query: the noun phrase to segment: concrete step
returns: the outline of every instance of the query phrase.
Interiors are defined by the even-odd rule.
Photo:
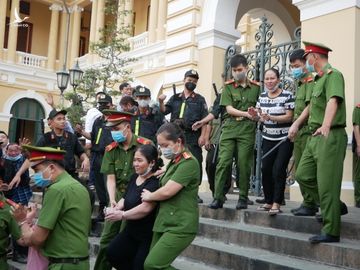
[[[337,267],[333,266],[287,256],[273,252],[245,247],[241,247],[233,244],[227,244],[218,241],[214,241],[201,237],[197,237],[193,242],[181,255],[195,260],[204,261],[208,264],[212,264],[225,269],[230,269],[237,270],[241,269],[252,270],[332,270],[349,269],[351,268]]]
[[[239,211],[231,204],[224,205],[224,208],[215,210],[209,208],[204,204],[199,206],[201,217],[242,223],[274,228],[285,230],[315,234],[319,233],[323,225],[317,221],[314,217],[302,217],[294,216],[290,211],[291,207],[282,207],[283,213],[275,216],[269,216],[267,212],[256,210],[259,205],[248,206],[248,209]],[[360,209],[352,207],[349,207],[349,214],[342,216],[341,229],[341,237],[360,241]]]
[[[222,220],[217,220],[201,218],[198,236],[218,241],[229,244],[233,244],[240,245],[244,247],[255,248],[269,251],[284,255],[331,264],[340,267],[347,268],[360,269],[360,248],[359,241],[355,241],[347,239],[341,239],[341,243],[334,243],[311,245],[307,239],[313,234],[300,233],[248,224],[230,222]]]
[[[190,258],[179,256],[181,257],[176,258],[176,259],[172,264],[172,266],[179,270],[226,270],[226,268],[222,268],[214,266],[210,266],[209,264],[205,264],[205,263],[190,259]]]

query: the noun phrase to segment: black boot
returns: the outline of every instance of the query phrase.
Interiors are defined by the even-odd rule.
[[[219,200],[215,199],[214,199],[212,203],[207,206],[212,209],[216,209],[223,208],[223,202]]]
[[[248,200],[239,199],[237,204],[236,207],[237,210],[243,209],[247,209],[248,206],[247,201]]]
[[[101,205],[99,207],[99,211],[97,216],[94,218],[94,222],[104,222],[105,214],[104,215],[104,210],[105,206]]]

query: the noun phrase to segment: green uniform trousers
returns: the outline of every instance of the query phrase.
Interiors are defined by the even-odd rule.
[[[48,266],[48,270],[88,270],[90,269],[89,260],[84,260],[86,261],[82,261],[77,264],[67,263],[57,263],[51,264]]]
[[[296,137],[294,141],[294,151],[293,149],[294,158],[295,168],[298,168],[300,161],[302,155],[305,149],[306,144],[308,140],[311,135],[310,131],[308,131],[308,127],[303,127],[299,132]],[[319,203],[314,201],[312,197],[308,193],[307,194],[303,187],[299,182],[299,187],[302,195],[303,197],[303,202],[302,204],[307,207],[315,207]]]
[[[355,203],[360,203],[360,159],[355,152],[354,154],[353,152],[353,177],[354,191],[354,195]]]
[[[235,152],[238,174],[237,186],[239,189],[239,199],[247,200],[250,181],[251,169],[253,164],[255,136],[254,129],[254,122],[246,121],[238,122],[238,126],[233,128],[224,128],[221,135],[219,149],[218,163],[216,167],[215,186],[215,190],[214,199],[224,201],[224,186],[228,178],[228,170],[232,165],[234,154]]]
[[[108,261],[106,257],[107,248],[109,244],[117,235],[120,231],[122,222],[121,221],[111,222],[105,221],[103,230],[101,236],[99,251],[96,260],[94,268],[94,270],[111,270],[112,268],[111,264]],[[116,201],[118,202],[122,197],[123,193],[121,193],[117,191],[116,194]]]
[[[347,141],[347,136],[344,128],[337,128],[331,130],[327,138],[323,136],[310,137],[303,154],[296,172],[296,178],[299,184],[303,186],[305,192],[309,194],[315,201],[319,201],[323,219],[323,225],[322,232],[334,236],[340,236],[340,225],[341,221],[340,214],[340,197],[343,168],[343,163],[345,156]]]
[[[6,258],[0,258],[0,269],[3,270],[7,270],[9,269]]]
[[[158,232],[154,232],[150,250],[148,255],[144,263],[144,270],[171,270],[176,268],[172,267],[171,264],[181,253],[187,246],[189,246],[196,236],[196,234],[192,233]]]

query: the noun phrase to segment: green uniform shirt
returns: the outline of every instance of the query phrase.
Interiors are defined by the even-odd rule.
[[[90,229],[91,211],[90,199],[88,192],[84,186],[70,176],[67,172],[63,172],[49,188],[45,192],[44,198],[37,225],[51,231],[43,247],[43,252],[46,257],[65,258],[74,258],[85,257],[89,255],[88,248],[88,234]]]
[[[5,198],[0,193],[0,255],[6,254],[9,242],[9,234],[13,236],[16,240],[20,238],[21,236],[21,232],[19,226],[18,226],[16,221],[10,213],[10,206],[5,202]]]
[[[322,125],[325,113],[326,106],[328,101],[333,97],[338,97],[338,108],[335,116],[332,122],[332,127],[345,127],[346,125],[345,93],[344,79],[342,73],[332,67],[328,64],[314,77],[314,82],[312,94],[310,104],[310,113],[308,123],[310,130],[313,131],[320,127]]]
[[[294,117],[294,121],[299,118],[299,117],[303,111],[309,103],[310,102],[313,85],[313,78],[311,74],[312,73],[308,73],[303,79],[299,81],[298,87],[296,93],[295,102]],[[304,123],[304,126],[308,124]]]
[[[242,86],[233,80],[226,83],[223,91],[221,96],[220,105],[225,107],[229,105],[233,106],[236,109],[242,111],[247,111],[249,107],[255,107],[257,101],[260,94],[260,88],[254,81],[247,80],[245,87]],[[240,118],[231,116],[225,112],[224,118],[225,120],[224,124],[224,128],[233,128],[233,125],[230,124],[235,122],[236,126]],[[256,126],[256,122],[253,122],[254,130]]]
[[[114,174],[116,178],[116,186],[118,190],[122,193],[124,192],[132,174],[134,173],[133,164],[133,159],[135,152],[136,148],[142,144],[149,143],[149,140],[135,135],[132,136],[131,142],[127,150],[124,149],[122,144],[113,143],[109,146],[114,145],[111,149],[106,150],[103,159],[101,169],[101,173],[109,175]]]
[[[360,126],[360,104],[356,106],[353,111],[352,118],[353,125],[356,125]]]
[[[176,195],[167,200],[160,202],[159,209],[153,229],[154,232],[166,232],[189,233],[197,233],[199,222],[199,214],[197,198],[198,190],[198,180],[200,176],[200,169],[198,161],[192,156],[188,150],[185,150],[182,154],[168,164],[165,172],[160,181],[161,186],[163,186],[170,180],[174,181],[182,185],[183,187]]]

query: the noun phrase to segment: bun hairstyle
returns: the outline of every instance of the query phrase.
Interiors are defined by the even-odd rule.
[[[178,124],[174,123],[165,123],[159,128],[156,135],[158,136],[158,135],[162,134],[166,139],[171,141],[175,143],[180,138],[183,145],[185,145],[185,136],[183,130]]]
[[[148,163],[152,163],[154,160],[154,165],[152,168],[151,172],[156,172],[162,165],[162,161],[158,156],[158,152],[157,148],[153,145],[149,144],[145,145],[142,145],[137,148],[136,151],[139,151],[146,159]]]
[[[264,74],[265,74],[269,71],[270,71],[274,72],[278,80],[280,77],[280,75],[279,70],[273,67],[268,69],[266,70],[265,70]]]

